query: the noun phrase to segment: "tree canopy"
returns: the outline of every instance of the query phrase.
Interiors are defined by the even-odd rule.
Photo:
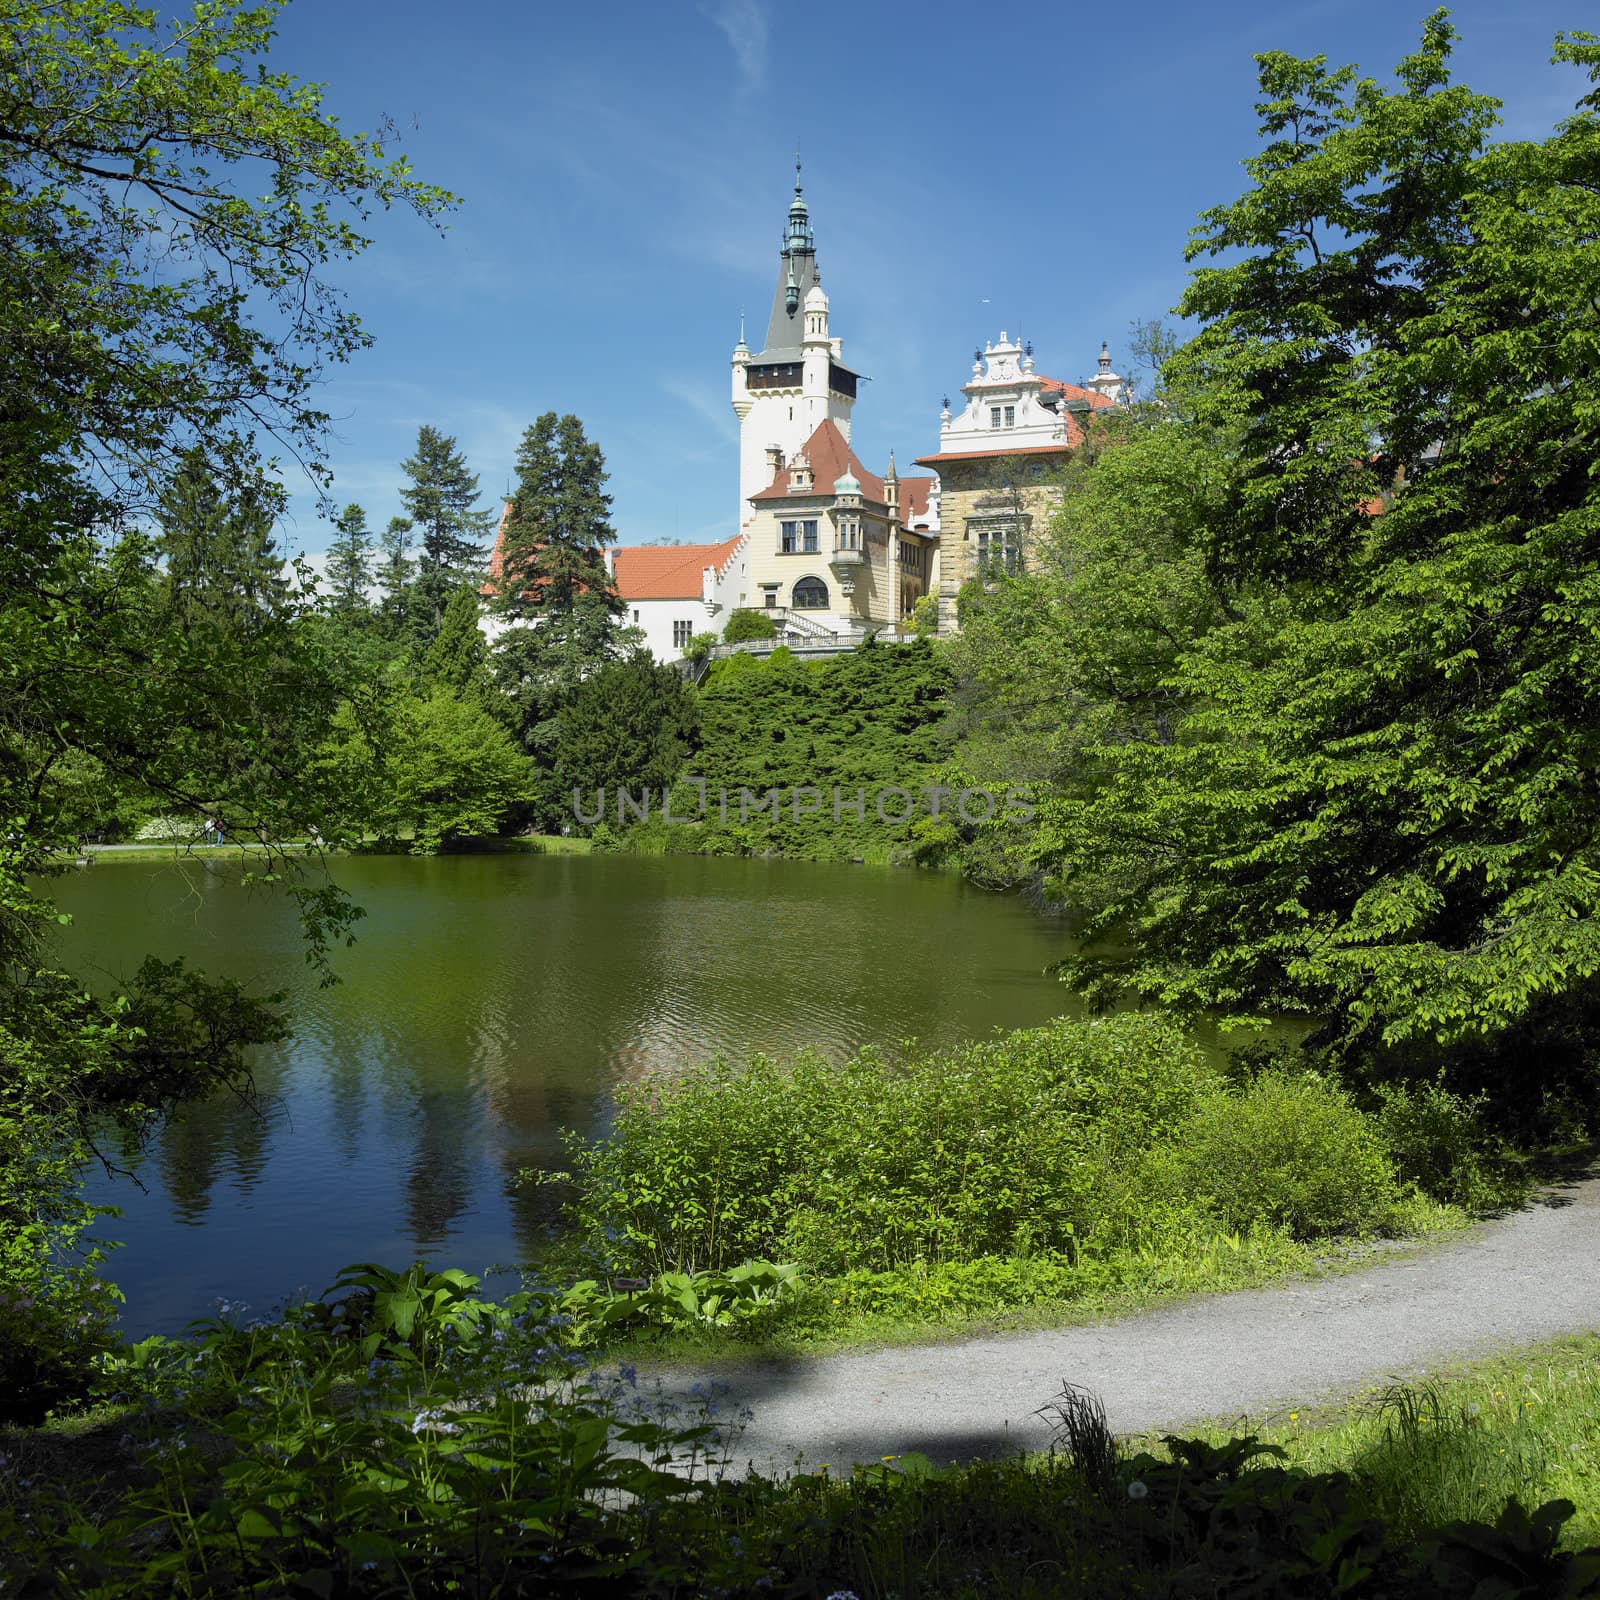
[[[1314,57],[1260,56],[1262,145],[1245,196],[1204,214],[1189,251],[1200,264],[1180,309],[1202,326],[1164,367],[1174,406],[1076,478],[1041,573],[976,604],[967,668],[1022,734],[1041,777],[1040,829],[1019,845],[1061,897],[1085,910],[1102,941],[1068,970],[1091,986],[1244,1017],[1294,1010],[1333,1019],[1346,1037],[1453,1040],[1495,1034],[1600,972],[1600,654],[1600,403],[1600,93],[1593,88],[1548,139],[1492,142],[1496,102],[1449,81],[1453,29],[1436,13],[1390,88]],[[1556,57],[1600,84],[1600,41],[1580,33],[1557,40]],[[1054,693],[1067,714],[1054,722],[1042,708]]]
[[[147,962],[123,994],[96,998],[52,964],[49,906],[28,883],[72,848],[87,774],[190,816],[222,810],[231,831],[275,845],[314,825],[335,839],[350,817],[347,798],[319,779],[307,754],[351,689],[301,618],[302,604],[269,579],[271,525],[282,494],[266,450],[280,448],[325,482],[315,379],[368,340],[325,271],[363,248],[362,221],[374,205],[436,216],[450,200],[386,154],[386,134],[344,133],[321,109],[318,92],[264,65],[280,0],[251,5],[211,0],[167,24],[154,9],[108,0],[0,0],[0,513],[0,1063],[0,1392],[48,1397],[103,1333],[103,1298],[69,1262],[89,1215],[72,1184],[107,1114],[135,1135],[174,1100],[224,1081],[245,1086],[245,1047],[282,1029],[271,1009],[175,967]],[[317,952],[353,915],[331,888],[294,882]],[[263,581],[248,613],[231,590],[244,569]],[[149,524],[163,522],[166,568]]]

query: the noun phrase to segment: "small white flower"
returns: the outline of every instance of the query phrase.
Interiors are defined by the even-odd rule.
[[[1127,1492],[1130,1500],[1142,1500],[1148,1497],[1149,1491],[1148,1487],[1143,1481],[1135,1479],[1128,1484]]]

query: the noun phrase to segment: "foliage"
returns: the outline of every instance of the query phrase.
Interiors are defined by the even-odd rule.
[[[205,837],[204,819],[198,816],[159,815],[148,819],[139,826],[134,838],[140,841],[171,842],[193,842],[201,840]]]
[[[497,684],[512,701],[522,746],[548,764],[559,711],[590,672],[636,638],[618,625],[624,610],[605,562],[604,549],[617,538],[609,520],[611,497],[603,490],[607,477],[600,448],[588,439],[577,416],[544,413],[526,430],[516,458],[517,482],[496,548],[493,609],[507,625],[497,640],[494,655]]]
[[[334,716],[330,737],[316,763],[327,780],[352,797],[379,837],[387,846],[409,837],[412,853],[433,854],[503,832],[507,818],[527,800],[532,775],[529,764],[502,724],[478,703],[436,686],[416,695],[403,693],[389,697],[376,719],[363,721],[344,708]]]
[[[776,622],[763,609],[735,608],[730,613],[722,634],[724,642],[733,643],[770,640],[777,637]]]
[[[846,654],[806,663],[779,649],[764,662],[742,653],[714,662],[698,690],[699,740],[688,776],[705,782],[680,782],[671,799],[674,818],[700,819],[692,826],[656,823],[629,831],[635,848],[653,843],[672,851],[724,854],[776,852],[809,859],[910,857],[932,802],[925,791],[939,780],[938,766],[952,742],[944,726],[950,673],[935,645],[922,642],[901,646],[866,645]]]
[[[913,633],[919,638],[931,637],[938,632],[938,598],[936,594],[929,593],[918,597],[912,608],[910,621]]]
[[[491,686],[488,647],[480,628],[481,604],[476,589],[463,585],[450,596],[437,632],[420,663],[420,676],[424,683],[443,688],[464,699],[478,703],[493,714],[502,710],[502,702]]]
[[[283,559],[272,538],[274,498],[269,492],[247,488],[230,501],[215,481],[200,450],[191,451],[163,491],[158,508],[161,532],[157,547],[163,562],[166,602],[186,633],[205,625],[233,634],[258,633],[272,616],[283,613],[289,594]]]
[[[412,588],[415,577],[416,563],[410,552],[413,544],[413,527],[408,518],[392,517],[381,539],[383,559],[378,568],[378,581],[380,590],[379,615],[391,635],[398,637],[408,632],[413,610]]]
[[[1591,90],[1549,139],[1490,142],[1494,103],[1448,81],[1453,32],[1437,13],[1391,87],[1276,52],[1260,57],[1262,140],[1245,197],[1204,214],[1190,254],[1220,261],[1199,267],[1180,308],[1201,330],[1165,364],[1176,420],[1140,452],[1166,458],[1213,439],[1219,450],[1187,490],[1174,476],[1159,480],[1156,561],[1098,631],[1113,664],[1133,650],[1133,677],[1084,681],[1087,644],[1050,672],[1051,587],[1074,586],[1067,566],[997,607],[1017,611],[1029,595],[1044,618],[1008,644],[996,629],[973,671],[1027,711],[1060,690],[1082,707],[1066,720],[1082,751],[1076,777],[1053,779],[1030,856],[1104,937],[1069,973],[1100,988],[1246,1017],[1293,1011],[1327,1017],[1345,1037],[1451,1043],[1499,1034],[1600,973],[1600,865],[1594,858],[1596,560],[1594,241],[1600,231],[1600,95]],[[1070,537],[1131,526],[1140,491],[1108,446],[1084,472]],[[1578,34],[1557,42],[1556,58],[1600,80],[1600,40]],[[1034,744],[1047,770],[1058,753],[1044,711]]]
[[[1464,1431],[1511,1441],[1527,1431],[1519,1413],[1478,1416],[1401,1391],[1362,1418],[1363,1433],[1329,1449],[1318,1436],[1169,1436],[1151,1449],[1120,1444],[1095,1397],[1070,1387],[1040,1411],[1057,1432],[1049,1457],[944,1465],[914,1451],[853,1470],[713,1477],[735,1450],[711,1403],[691,1416],[656,1416],[633,1368],[592,1366],[566,1349],[573,1327],[525,1292],[489,1303],[468,1274],[349,1269],[354,1286],[263,1324],[201,1323],[183,1340],[148,1340],[112,1361],[112,1380],[145,1406],[113,1421],[97,1475],[13,1431],[4,1446],[21,1470],[0,1479],[0,1562],[21,1593],[146,1597],[224,1593],[433,1594],[898,1594],[905,1600],[964,1600],[975,1593],[1064,1598],[1242,1594],[1431,1600],[1443,1593],[1586,1597],[1600,1593],[1600,1552],[1561,1540],[1572,1502],[1536,1500],[1544,1476],[1521,1456],[1511,1472],[1474,1455],[1486,1482],[1466,1482],[1451,1456]],[[363,1353],[378,1293],[448,1284],[439,1312],[417,1310],[409,1333]],[[1393,1438],[1404,1459],[1374,1460],[1361,1446],[1377,1432]]]
[[[1507,1206],[1525,1197],[1528,1181],[1511,1165],[1500,1137],[1491,1132],[1483,1114],[1484,1098],[1465,1099],[1438,1079],[1416,1083],[1383,1083],[1376,1087],[1378,1129],[1399,1174],[1434,1198],[1476,1213]]]
[[[1364,1116],[1341,1086],[1318,1075],[1266,1072],[1241,1088],[1203,1099],[1173,1141],[1175,1192],[1202,1197],[1229,1227],[1249,1230],[1264,1224],[1285,1228],[1298,1239],[1374,1231],[1390,1219],[1399,1197],[1397,1177],[1378,1122]]]
[[[656,663],[642,650],[625,659],[606,662],[583,681],[558,713],[553,775],[554,805],[568,804],[587,813],[596,803],[597,791],[613,798],[617,791],[663,791],[676,780],[693,745],[698,723],[695,698],[676,667]]]
[[[418,549],[416,578],[410,595],[409,620],[416,631],[418,643],[426,647],[439,632],[450,597],[464,586],[475,586],[480,579],[484,557],[483,543],[494,527],[495,514],[479,507],[478,476],[469,472],[464,455],[457,448],[455,439],[424,423],[419,429],[415,454],[401,465],[410,482],[399,490]]]
[[[367,527],[365,511],[359,504],[350,503],[334,519],[335,537],[330,543],[327,556],[328,602],[334,612],[346,617],[365,616],[367,612],[367,592],[374,579],[373,540]]]
[[[1108,1215],[1106,1184],[1164,1130],[1181,1124],[1213,1074],[1180,1032],[1155,1018],[1126,1016],[1091,1024],[1062,1022],[938,1056],[914,1055],[888,1066],[870,1053],[837,1065],[808,1054],[786,1064],[758,1056],[739,1066],[720,1062],[619,1090],[613,1131],[605,1141],[575,1144],[576,1218],[595,1247],[659,1271],[717,1267],[754,1256],[788,1257],[819,1273],[1042,1251],[1069,1252],[1127,1218]]]
[[[386,155],[384,137],[344,133],[322,111],[318,93],[264,64],[279,5],[212,0],[171,21],[122,0],[6,0],[0,48],[0,390],[0,522],[0,1091],[0,1175],[8,1373],[35,1362],[46,1403],[66,1392],[64,1370],[95,1344],[104,1307],[85,1292],[83,1215],[68,1198],[108,1116],[135,1140],[179,1097],[226,1083],[247,1090],[246,1049],[282,1031],[271,1011],[236,988],[151,964],[122,992],[93,997],[54,964],[47,940],[53,913],[26,884],[58,860],[86,819],[82,782],[95,772],[128,813],[225,816],[230,834],[274,843],[318,826],[331,841],[353,830],[346,797],[319,784],[309,754],[336,709],[357,694],[284,585],[269,533],[281,490],[261,452],[277,440],[323,482],[314,378],[367,342],[328,276],[361,251],[368,210],[399,206],[431,217],[450,201]],[[297,865],[275,850],[263,864],[305,910],[315,959],[355,915],[330,888],[297,879]],[[14,1314],[25,1299],[42,1309],[35,1325]]]

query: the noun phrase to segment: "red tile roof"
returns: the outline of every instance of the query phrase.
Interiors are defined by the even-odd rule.
[[[701,599],[704,568],[712,567],[720,571],[727,563],[739,542],[738,535],[716,544],[618,547],[613,554],[614,579],[619,596],[626,601],[654,599]]]
[[[614,550],[614,584],[623,600],[701,598],[703,569],[709,565],[721,570],[731,558],[740,535],[716,544],[663,546],[628,546]],[[479,591],[486,596],[494,593],[503,568],[502,540],[505,526],[511,510],[511,501],[505,502],[488,568],[489,577]]]
[[[885,480],[867,469],[855,455],[832,419],[821,422],[802,448],[811,466],[814,495],[832,496],[834,482],[848,469],[862,485],[862,500],[877,505],[886,505]],[[899,510],[902,522],[909,527],[915,520],[925,520],[929,513],[930,496],[936,481],[932,476],[898,476]],[[753,501],[762,502],[787,499],[789,495],[790,469],[786,467],[778,471],[769,487],[751,497]]]

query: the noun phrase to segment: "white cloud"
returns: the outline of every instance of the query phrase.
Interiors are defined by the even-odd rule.
[[[739,91],[748,94],[760,87],[766,76],[768,36],[767,18],[758,0],[715,0],[715,4],[704,4],[701,11],[725,36],[734,53],[740,76]]]

